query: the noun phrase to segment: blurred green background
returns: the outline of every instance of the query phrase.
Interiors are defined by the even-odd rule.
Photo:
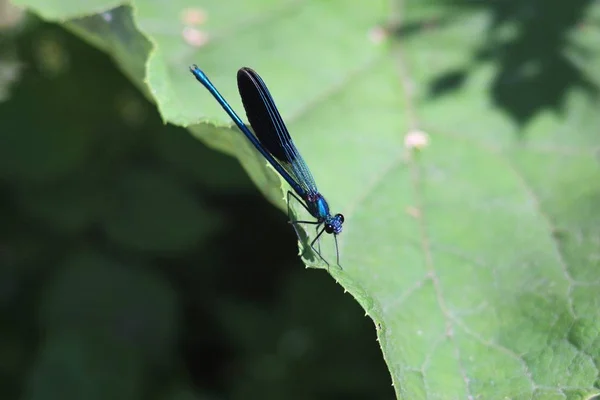
[[[273,208],[254,187],[236,160],[208,149],[184,129],[162,124],[156,110],[104,55],[61,28],[29,18],[26,24],[1,38],[0,131],[0,398],[5,399],[258,399],[365,399],[394,397],[391,382],[379,349],[373,324],[355,302],[322,270],[305,270],[297,255],[296,238],[283,213]]]

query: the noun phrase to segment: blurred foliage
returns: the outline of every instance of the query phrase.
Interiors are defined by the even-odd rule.
[[[28,17],[26,25],[0,40],[1,54],[11,54],[0,62],[0,76],[12,77],[0,84],[4,92],[0,116],[0,397],[32,399],[250,399],[357,399],[392,398],[393,392],[372,325],[355,302],[321,271],[305,272],[296,255],[296,240],[283,215],[264,201],[235,160],[208,149],[182,129],[162,123],[153,105],[149,104],[105,56],[63,30]]]

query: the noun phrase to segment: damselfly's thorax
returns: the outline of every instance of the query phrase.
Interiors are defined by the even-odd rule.
[[[310,214],[320,222],[325,221],[331,215],[329,207],[327,202],[323,196],[319,193],[308,193],[305,197],[305,201]]]
[[[312,216],[316,218],[319,223],[323,223],[324,225],[325,232],[331,234],[337,234],[341,233],[344,220],[343,214],[337,214],[332,216],[327,202],[323,196],[319,193],[309,193],[305,198],[308,209]]]

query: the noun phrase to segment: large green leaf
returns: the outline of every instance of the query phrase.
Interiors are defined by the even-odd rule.
[[[599,106],[596,96],[600,80],[600,54],[597,50],[599,5],[583,0],[565,4],[509,1],[473,6],[456,2],[451,9],[430,1],[426,7],[416,0],[407,2],[288,1],[202,2],[205,24],[186,27],[184,15],[200,3],[181,0],[169,2],[130,1],[136,30],[109,39],[153,44],[146,66],[145,81],[165,121],[186,126],[208,145],[237,156],[267,198],[284,208],[281,181],[234,128],[214,100],[188,73],[188,64],[198,63],[236,109],[241,110],[235,87],[235,69],[245,65],[258,69],[270,88],[296,141],[334,212],[344,212],[347,222],[339,239],[343,270],[332,268],[329,272],[355,297],[376,324],[379,340],[399,398],[411,399],[575,399],[590,398],[599,393],[600,335],[600,229]],[[18,0],[48,18],[63,20],[83,15],[81,1],[69,11],[65,1]],[[428,132],[430,141],[418,152],[405,148],[407,133]],[[195,48],[188,33],[208,33],[209,43]],[[110,29],[117,30],[120,22],[106,12],[102,17]],[[71,21],[85,32],[85,20]],[[98,10],[98,0],[88,8],[90,14]],[[113,54],[121,66],[132,65]],[[387,30],[374,29],[387,21]]]

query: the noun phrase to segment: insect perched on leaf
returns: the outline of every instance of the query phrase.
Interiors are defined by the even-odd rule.
[[[297,224],[307,224],[316,225],[317,234],[310,244],[313,251],[329,266],[328,262],[314,246],[324,232],[333,235],[335,240],[337,265],[339,266],[339,253],[337,235],[341,233],[345,217],[341,214],[331,215],[328,203],[318,190],[311,172],[294,144],[268,89],[260,76],[253,70],[246,67],[239,69],[237,76],[238,89],[249,121],[254,133],[252,133],[219,92],[201,69],[194,65],[189,69],[196,78],[215,98],[253,145],[286,181],[294,191],[287,191],[288,217],[298,236]],[[290,195],[295,198],[317,221],[291,221]]]

